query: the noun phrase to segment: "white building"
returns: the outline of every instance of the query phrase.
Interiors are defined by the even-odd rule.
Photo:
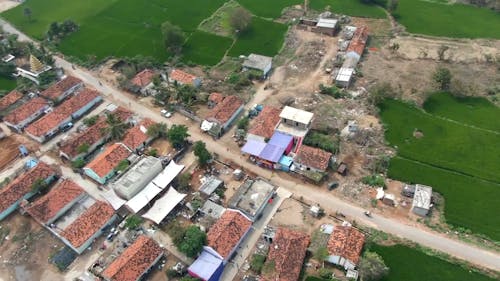
[[[432,194],[432,188],[428,186],[417,184],[415,188],[415,192],[413,200],[412,209],[412,211],[416,214],[420,216],[426,216],[432,206],[431,202]]]
[[[162,171],[162,167],[161,160],[157,158],[149,156],[145,156],[129,169],[115,182],[110,185],[120,197],[124,199],[129,200],[135,196],[140,191],[155,177]]]
[[[305,137],[311,126],[314,115],[313,113],[302,110],[289,106],[285,106],[285,107],[280,114],[280,123],[277,127],[276,130],[280,132],[294,136],[296,138],[301,139]]]

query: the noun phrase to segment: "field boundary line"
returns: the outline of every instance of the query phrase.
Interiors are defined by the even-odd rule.
[[[498,135],[500,135],[500,132],[498,131],[487,129],[473,125],[465,123],[460,122],[443,116],[435,114],[430,113],[422,109],[421,110],[422,112],[427,115],[433,117],[456,124],[466,127],[482,131]]]

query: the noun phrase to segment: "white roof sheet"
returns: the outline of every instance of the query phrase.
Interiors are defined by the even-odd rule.
[[[333,19],[328,19],[320,18],[316,26],[319,27],[331,28],[335,28],[336,24],[337,24],[337,20]]]
[[[183,170],[185,166],[176,164],[174,161],[171,161],[167,167],[159,174],[154,178],[152,182],[157,186],[163,189],[167,187],[178,174]]]
[[[109,189],[100,196],[111,205],[114,209],[114,210],[118,210],[121,207],[126,203],[126,200],[124,200],[117,195],[114,191],[113,189]]]
[[[299,109],[293,107],[287,106],[285,106],[285,107],[280,114],[280,118],[284,118],[290,120],[304,124],[309,124],[311,121],[314,115],[313,113]]]
[[[430,209],[431,200],[432,194],[432,188],[428,186],[417,184],[415,189],[415,193],[413,203],[413,207],[416,207],[426,209]]]
[[[336,77],[336,81],[338,81],[349,82],[353,74],[354,70],[355,69],[349,68],[340,68],[340,69]]]
[[[246,60],[244,61],[243,66],[245,67],[257,69],[264,71],[265,71],[267,67],[271,64],[272,64],[272,57],[264,56],[256,54],[250,54]]]
[[[186,197],[186,194],[180,193],[172,187],[170,187],[166,194],[156,201],[155,203],[142,217],[149,220],[153,221],[158,224]]]
[[[137,194],[130,200],[126,202],[125,206],[130,210],[135,213],[139,212],[142,209],[152,200],[163,190],[157,186],[152,182],[151,182],[141,191]]]

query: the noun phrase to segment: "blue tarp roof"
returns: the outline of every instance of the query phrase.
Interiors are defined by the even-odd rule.
[[[270,144],[267,144],[260,154],[259,157],[265,160],[275,163],[279,161],[279,160],[282,156],[284,154],[285,148]]]
[[[26,163],[26,167],[28,168],[32,168],[34,167],[38,164],[38,160],[34,158],[29,159]]]
[[[289,144],[293,141],[293,136],[276,131],[271,138],[268,143],[269,144],[284,148],[287,148]]]
[[[189,272],[204,280],[211,280],[213,275],[218,271],[223,264],[223,260],[214,253],[206,249],[204,249],[199,257],[195,261],[188,269]]]
[[[279,164],[284,165],[282,166],[290,167],[293,162],[293,158],[291,157],[290,157],[283,155],[279,161]]]
[[[259,156],[263,149],[265,148],[266,144],[266,143],[260,141],[252,140],[248,140],[246,144],[242,147],[241,151],[244,153],[246,153],[255,156]]]

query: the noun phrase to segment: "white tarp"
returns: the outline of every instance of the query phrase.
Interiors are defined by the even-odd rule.
[[[152,182],[157,186],[161,188],[161,189],[165,189],[179,173],[183,170],[185,166],[176,164],[174,161],[171,161],[167,167],[154,178]]]
[[[158,224],[186,197],[186,194],[180,193],[172,187],[170,187],[166,194],[156,201],[154,205],[141,217],[153,221]]]
[[[206,132],[210,130],[214,125],[214,123],[212,122],[210,122],[206,120],[204,120],[203,122],[202,120],[201,126],[202,127],[200,127],[202,131]]]
[[[157,186],[152,182],[151,182],[141,191],[133,197],[133,198],[126,202],[125,206],[131,211],[135,213],[139,212],[144,207],[160,193],[163,189],[162,189]]]
[[[101,195],[114,209],[115,210],[117,210],[124,205],[127,201],[121,198],[115,193],[113,189],[109,189]]]

